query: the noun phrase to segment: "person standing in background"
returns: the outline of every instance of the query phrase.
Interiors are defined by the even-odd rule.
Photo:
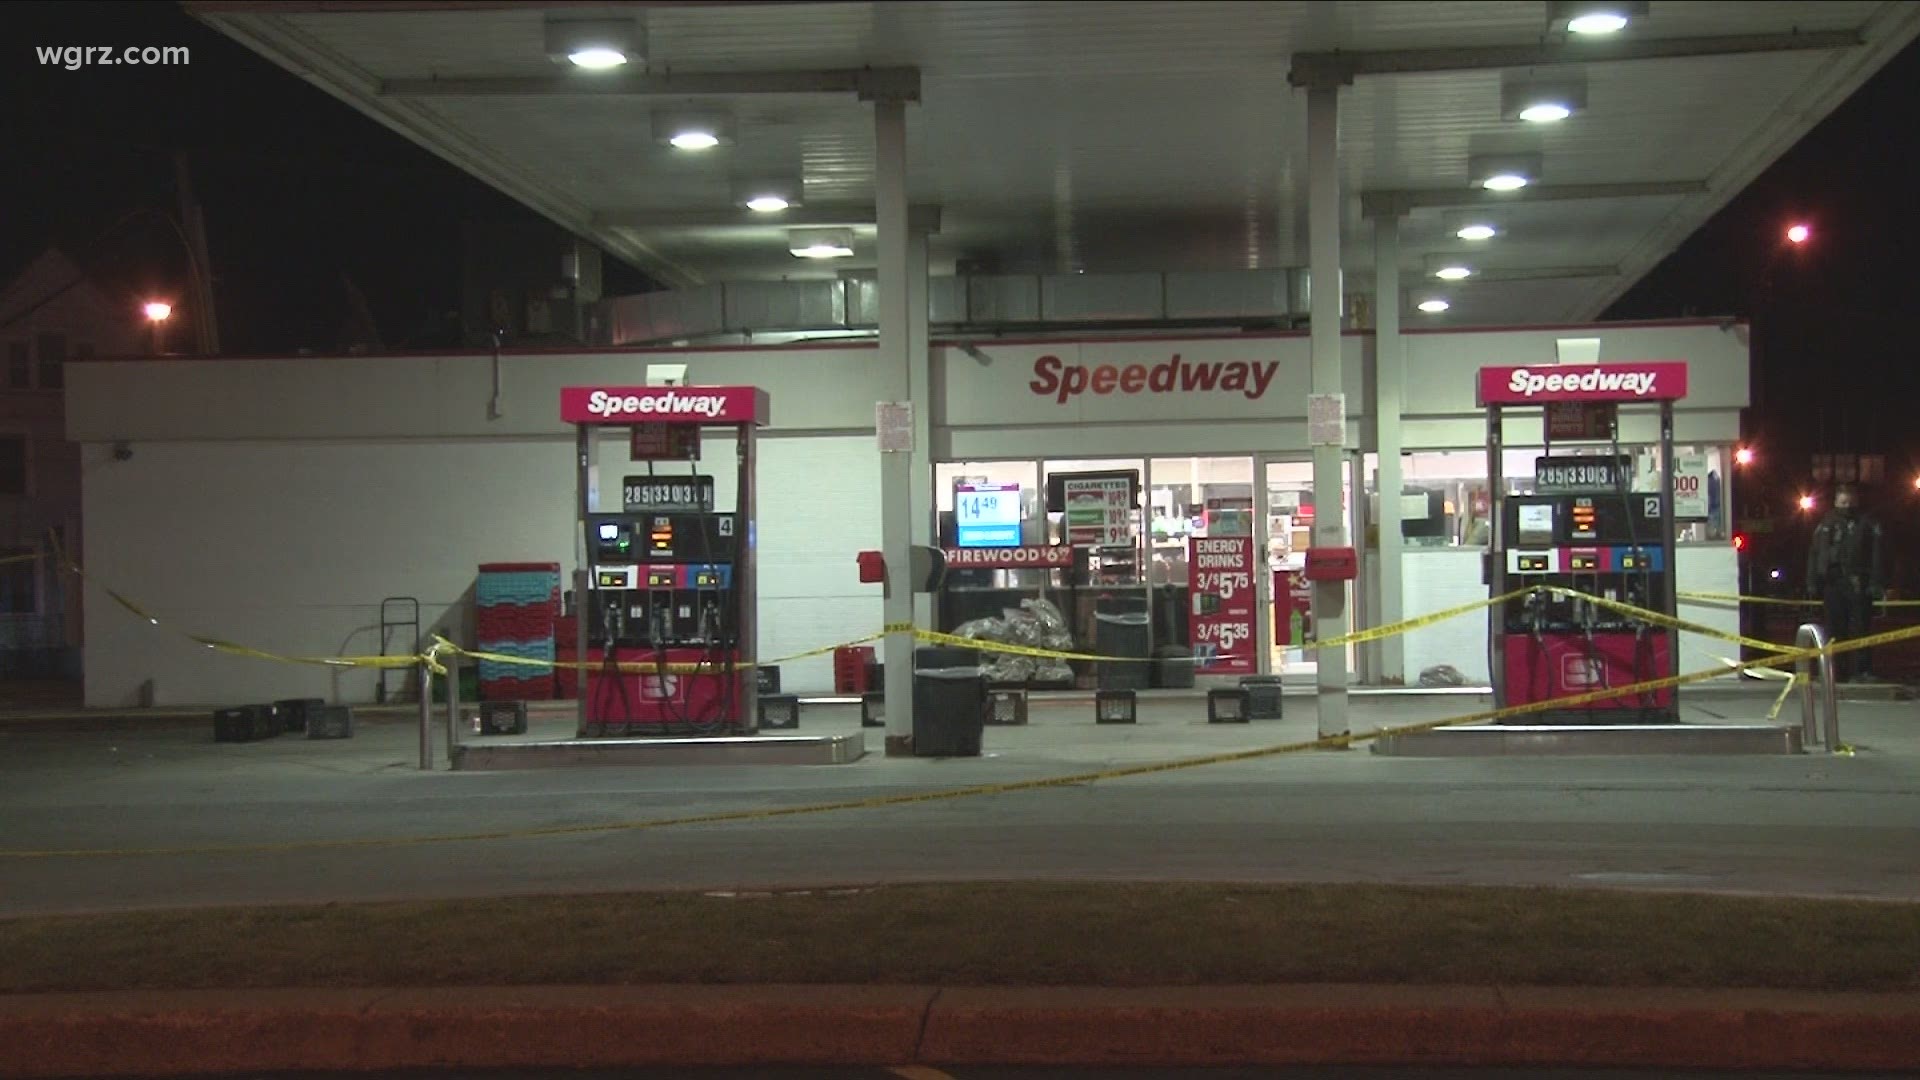
[[[1885,597],[1883,528],[1876,519],[1859,511],[1857,491],[1849,483],[1837,487],[1831,510],[1815,529],[1809,556],[1807,580],[1810,598],[1823,601],[1828,634],[1834,644],[1867,635],[1875,603]],[[1839,682],[1877,682],[1871,670],[1870,650],[1858,650],[1834,655],[1832,677]]]

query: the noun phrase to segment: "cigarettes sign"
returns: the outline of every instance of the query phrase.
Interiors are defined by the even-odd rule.
[[[1687,395],[1687,364],[1676,361],[1647,361],[1624,363],[1481,368],[1478,374],[1478,401],[1481,406],[1500,404],[1545,404],[1557,402],[1651,402],[1679,400]]]

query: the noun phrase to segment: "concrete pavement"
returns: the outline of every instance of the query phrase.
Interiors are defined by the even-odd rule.
[[[385,848],[207,855],[5,860],[0,915],[219,904],[420,898],[653,888],[728,888],[979,879],[1332,881],[1579,885],[1915,899],[1920,885],[1920,705],[1846,704],[1845,737],[1863,748],[1857,757],[1388,760],[1360,751],[1310,753],[1083,785],[939,802],[716,825]],[[1152,704],[1135,727],[1095,726],[1087,707],[1036,707],[1030,727],[989,729],[987,758],[899,760],[873,755],[854,765],[825,767],[595,768],[505,773],[418,773],[411,766],[414,733],[405,723],[367,724],[353,741],[214,744],[200,727],[70,734],[0,730],[0,805],[6,850],[156,847],[437,834],[628,821],[711,811],[782,807],[1036,777],[1279,743],[1311,736],[1312,711],[1291,700],[1286,721],[1208,726],[1193,704]],[[1403,723],[1472,711],[1475,698],[1376,698],[1355,702],[1355,725]],[[1757,718],[1769,698],[1752,693],[1688,696],[1692,717]],[[855,726],[851,709],[809,710],[807,729]]]

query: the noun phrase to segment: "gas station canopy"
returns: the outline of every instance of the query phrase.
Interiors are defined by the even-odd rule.
[[[1438,322],[1514,324],[1592,320],[1920,32],[1920,5],[1897,2],[1560,4],[1532,2],[1145,3],[949,0],[917,3],[659,3],[573,7],[541,3],[188,3],[199,18],[491,185],[670,285],[823,276],[874,266],[874,96],[908,98],[908,191],[915,221],[931,226],[934,272],[1027,273],[1289,269],[1307,265],[1306,85],[1340,85],[1342,264],[1364,283],[1372,258],[1367,216],[1396,213],[1410,301],[1449,263],[1467,266],[1474,276],[1444,285],[1453,307]],[[628,62],[595,70],[569,63],[564,51],[593,33],[617,42]],[[1629,16],[1611,35],[1569,33],[1568,16],[1599,5]],[[667,141],[689,123],[710,131],[717,146],[688,150]],[[1479,181],[1506,170],[1530,181],[1517,191],[1485,191]],[[778,213],[745,209],[747,197],[778,192],[791,205]],[[849,257],[797,258],[800,241]],[[1492,225],[1491,240],[1460,239],[1466,225]]]

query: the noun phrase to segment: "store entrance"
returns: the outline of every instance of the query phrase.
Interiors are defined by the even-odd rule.
[[[1312,682],[1317,674],[1317,653],[1310,645],[1319,638],[1311,610],[1311,589],[1303,576],[1306,549],[1310,546],[1312,527],[1321,508],[1314,503],[1311,461],[1303,456],[1263,456],[1259,469],[1264,481],[1262,487],[1259,585],[1262,597],[1264,670],[1292,681]],[[1353,480],[1358,463],[1355,455],[1348,455],[1342,470],[1342,498],[1338,513],[1344,513],[1350,542],[1359,551],[1363,569],[1359,579],[1347,585],[1347,607],[1349,628],[1363,625],[1364,585],[1368,557],[1363,508],[1353,497]],[[1347,672],[1357,676],[1356,648],[1346,646]]]
[[[955,553],[935,610],[940,630],[1028,647],[1126,658],[1113,664],[1000,655],[993,660],[996,677],[1034,689],[1183,689],[1267,673],[1310,683],[1316,674],[1313,621],[1302,572],[1314,513],[1310,462],[1296,456],[1248,454],[1092,460],[1040,459],[939,463],[934,478],[939,541]],[[1351,495],[1357,463],[1350,459],[1343,475],[1348,530],[1362,549],[1364,514]],[[1348,586],[1350,620],[1362,625],[1363,587]],[[1007,553],[1016,544],[1033,550]]]

